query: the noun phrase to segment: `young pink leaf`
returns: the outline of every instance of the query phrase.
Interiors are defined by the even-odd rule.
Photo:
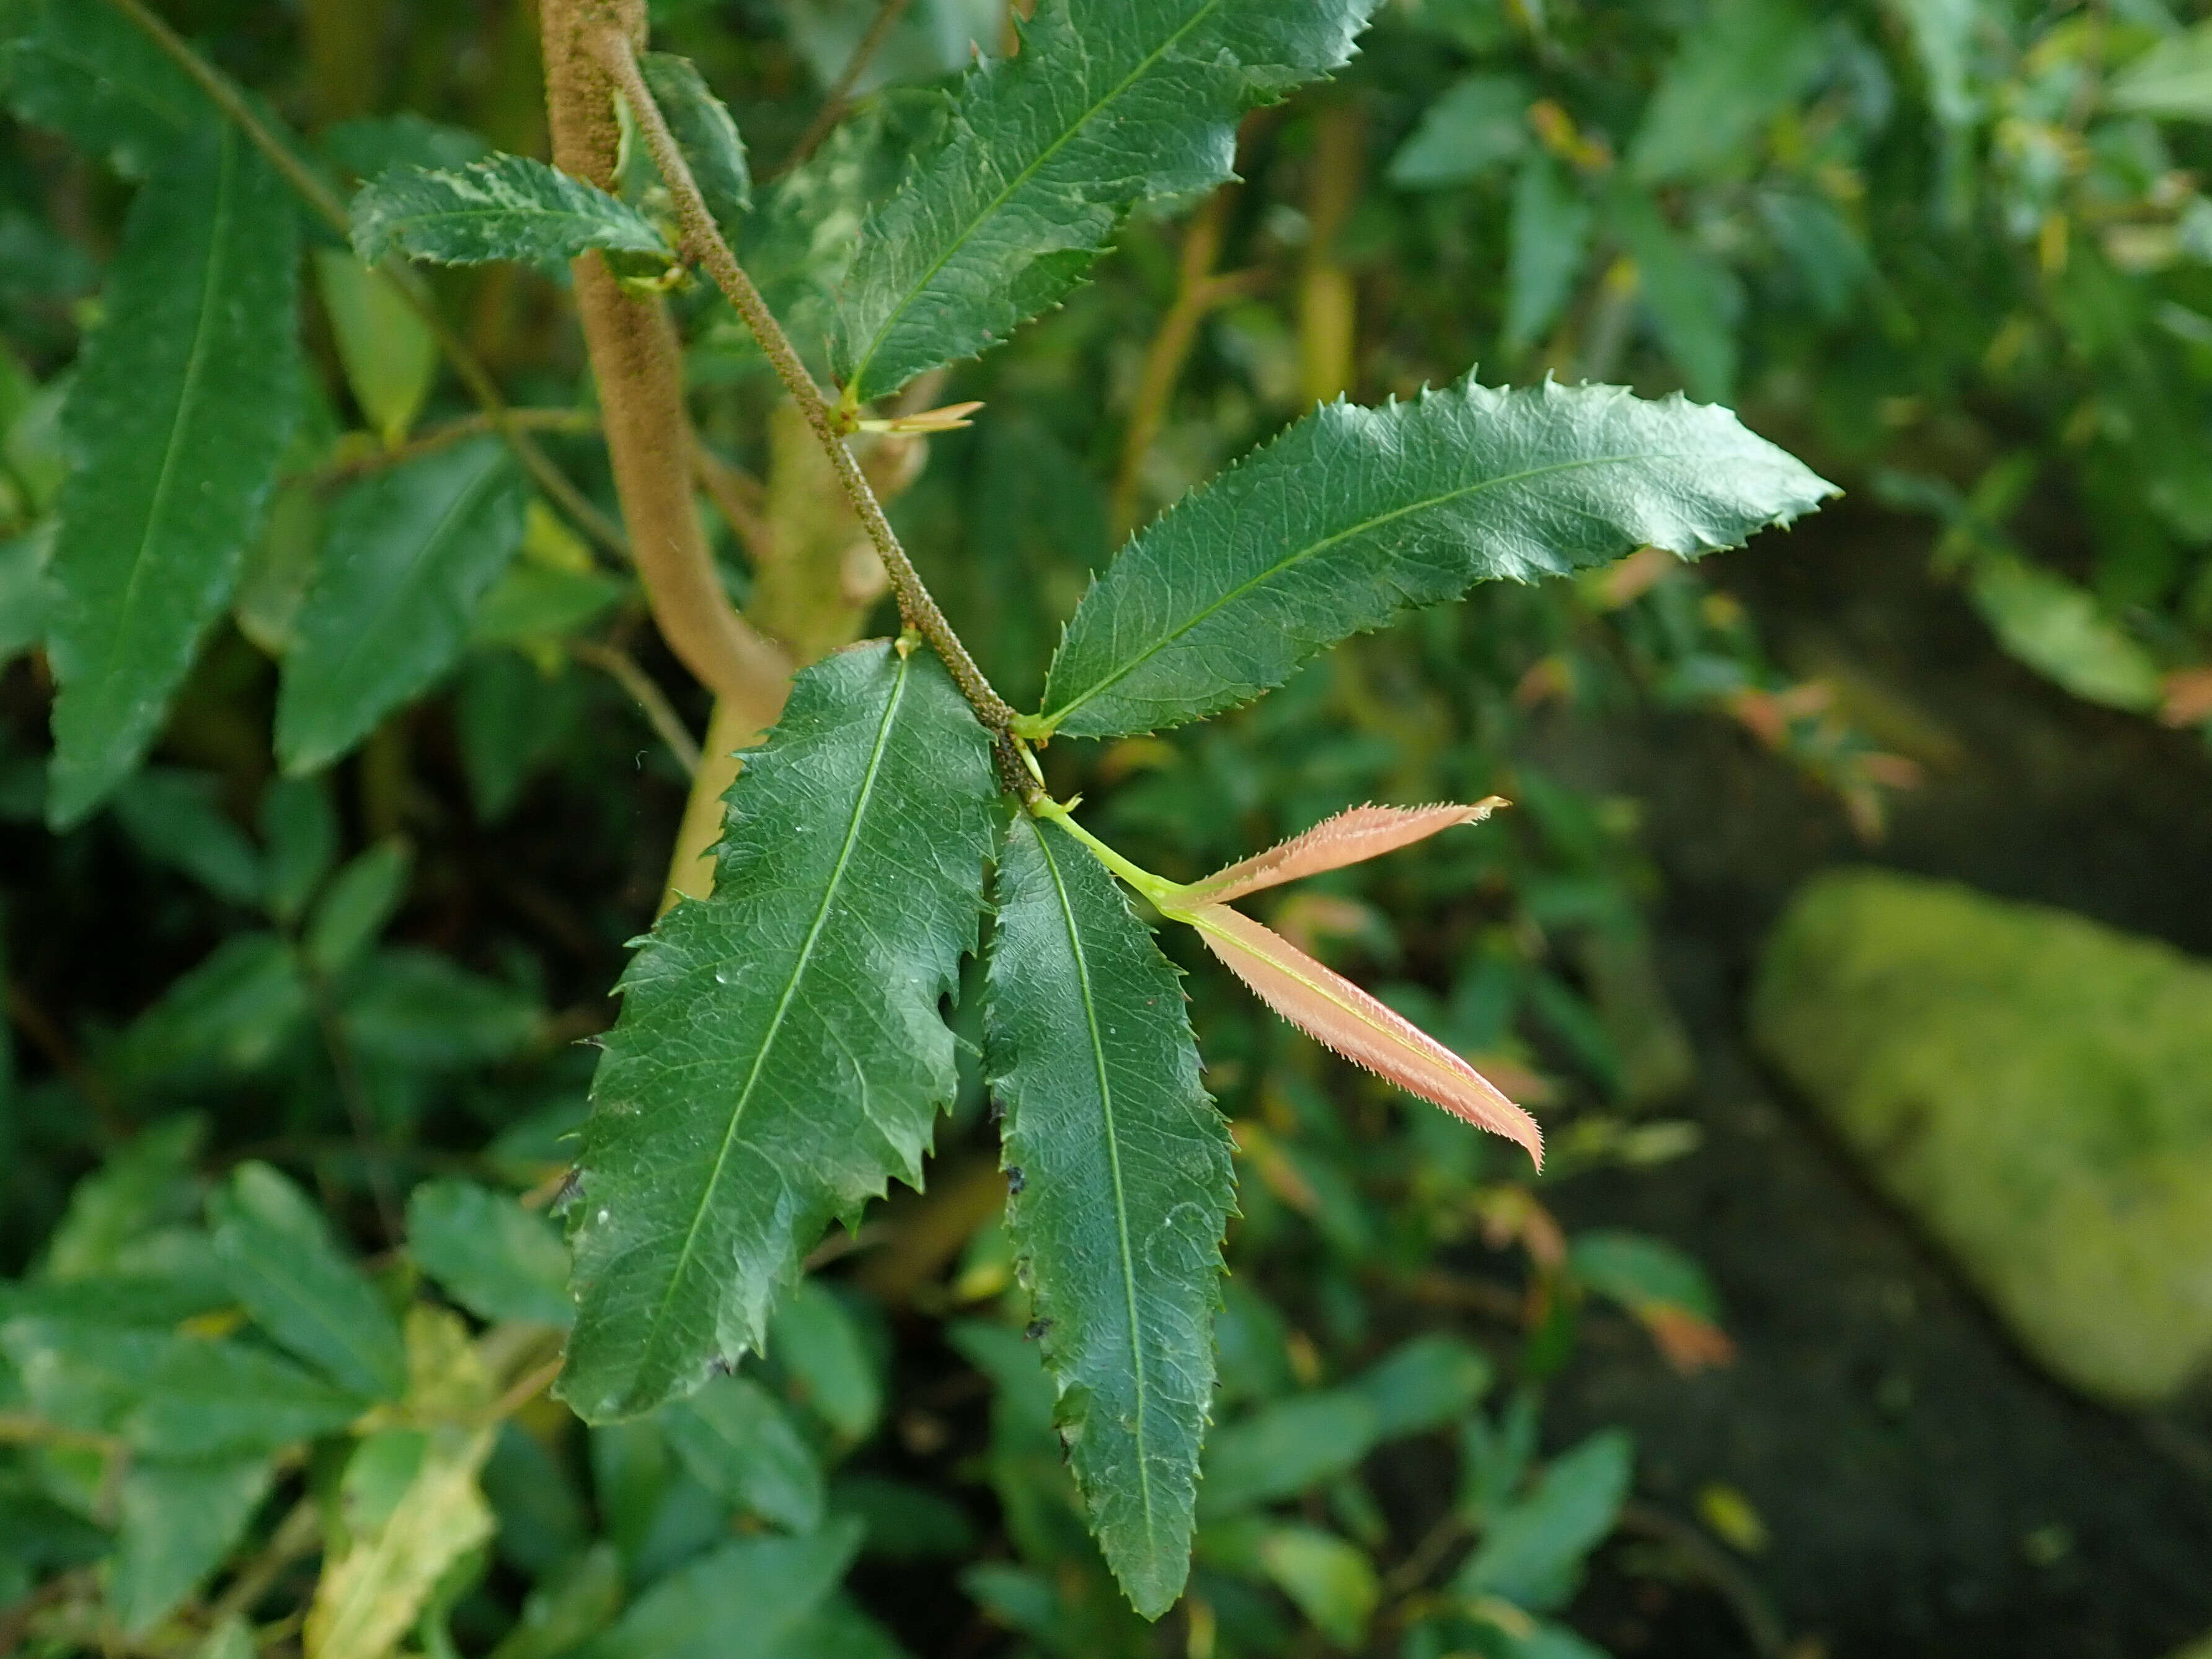
[[[1186,889],[1183,896],[1194,903],[1222,903],[1307,875],[1369,860],[1425,838],[1447,828],[1486,818],[1497,807],[1510,804],[1493,795],[1471,805],[1444,804],[1408,808],[1363,805],[1334,815],[1302,834],[1214,873]]]
[[[1216,902],[1168,913],[1195,927],[1209,949],[1262,1000],[1294,1024],[1340,1054],[1468,1122],[1515,1140],[1542,1167],[1542,1136],[1535,1121],[1460,1057],[1371,996],[1256,921]]]

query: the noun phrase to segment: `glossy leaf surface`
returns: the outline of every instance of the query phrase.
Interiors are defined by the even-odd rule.
[[[390,711],[424,690],[457,659],[466,644],[473,605],[506,567],[521,540],[526,495],[520,475],[499,441],[487,437],[440,451],[368,478],[351,489],[331,513],[319,568],[299,613],[294,644],[284,659],[276,726],[276,750],[288,771],[315,770],[351,749]]]
[[[904,186],[867,224],[846,290],[833,363],[850,397],[863,402],[892,392],[927,369],[978,354],[1055,301],[1080,277],[1126,210],[1136,202],[1200,191],[1231,177],[1237,121],[1243,112],[1345,64],[1375,0],[1045,0],[1014,57],[979,65],[963,84],[943,135],[917,159]]]
[[[853,1215],[894,1176],[917,1185],[934,1115],[955,1093],[954,1043],[939,1009],[975,938],[995,787],[986,737],[933,656],[876,643],[842,652],[799,674],[782,722],[735,785],[712,899],[684,902],[664,916],[624,977],[623,1018],[605,1041],[570,1215],[580,1313],[561,1392],[593,1419],[636,1413],[698,1387],[714,1367],[759,1346],[769,1304],[832,1217]]]
[[[89,339],[63,417],[74,464],[63,490],[51,576],[58,596],[48,647],[58,682],[47,817],[57,827],[76,823],[134,768],[156,734],[203,638],[228,600],[295,416],[299,394],[295,222],[288,186],[242,138],[227,128],[181,138],[133,203],[106,290],[105,325]]]
[[[511,261],[556,269],[582,252],[595,248],[674,258],[653,223],[619,198],[532,158],[501,154],[456,170],[393,167],[363,186],[353,198],[350,217],[354,249],[371,266],[394,252],[442,264]]]
[[[1227,1127],[1203,1091],[1179,978],[1103,868],[1073,839],[1024,815],[1012,821],[999,863],[986,1012],[989,1075],[1004,1116],[1005,1160],[1024,1171],[1020,1189],[1008,1200],[1007,1224],[1042,1329],[1040,1347],[1058,1392],[1055,1416],[1102,1549],[1139,1612],[1157,1618],[1179,1595],[1187,1570],[1199,1461],[1214,1383],[1212,1318],[1220,1297],[1220,1240],[1235,1198]]]
[[[1373,410],[1339,403],[1323,408],[1177,504],[1126,547],[1077,609],[1052,667],[1039,728],[1090,737],[1132,733],[1177,724],[1239,704],[1279,684],[1311,653],[1417,606],[1455,597],[1476,580],[1565,574],[1653,544],[1692,557],[1809,511],[1832,489],[1783,451],[1744,429],[1729,411],[1671,398],[1650,402],[1608,386],[1486,388],[1469,381]]]

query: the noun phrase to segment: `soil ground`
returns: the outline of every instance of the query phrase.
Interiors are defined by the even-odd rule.
[[[2086,1404],[2030,1366],[1934,1248],[1873,1193],[1803,1103],[1751,1054],[1741,1024],[1745,992],[1765,933],[1804,877],[1834,862],[1872,861],[2066,908],[2212,957],[2212,765],[2198,739],[2071,701],[2005,659],[1957,596],[1928,580],[1924,530],[1847,506],[1717,570],[1719,581],[1752,605],[1781,659],[1808,673],[1843,663],[1910,708],[1936,765],[1924,788],[1899,800],[1888,839],[1869,848],[1781,763],[1714,722],[1661,715],[1573,753],[1577,781],[1642,798],[1668,888],[1660,927],[1662,969],[1699,1052],[1699,1083],[1679,1109],[1703,1124],[1704,1148],[1663,1175],[1595,1175],[1559,1190],[1568,1223],[1639,1227],[1690,1249],[1716,1276],[1741,1356],[1728,1370],[1678,1378],[1641,1347],[1588,1353],[1557,1386],[1554,1428],[1564,1435],[1616,1421],[1638,1431],[1643,1490],[1678,1513],[1711,1480],[1739,1487],[1765,1517],[1772,1541],[1746,1565],[1794,1637],[1836,1659],[2159,1659],[2212,1630],[2212,1409],[2202,1401],[2144,1420]],[[1719,1658],[1751,1648],[1695,1605],[1655,1609],[1598,1583],[1588,1631],[1619,1653]]]

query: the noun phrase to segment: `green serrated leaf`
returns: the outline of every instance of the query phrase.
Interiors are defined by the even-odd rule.
[[[108,1587],[108,1601],[129,1634],[142,1634],[167,1615],[229,1553],[267,1488],[271,1471],[265,1457],[199,1462],[133,1462],[121,1482],[117,1554]]]
[[[1199,1464],[1214,1380],[1212,1318],[1220,1299],[1221,1239],[1235,1200],[1230,1136],[1203,1089],[1179,979],[1104,868],[1071,839],[1020,814],[1012,823],[999,860],[986,1010],[988,1076],[1004,1111],[1004,1159],[1024,1172],[1006,1220],[1042,1326],[1041,1351],[1057,1388],[1056,1419],[1101,1548],[1139,1613],[1156,1619],[1176,1601],[1187,1574]]]
[[[733,1541],[725,1544],[659,1580],[627,1610],[614,1626],[576,1651],[575,1659],[765,1659],[830,1597],[861,1541],[858,1524],[835,1521],[808,1537]]]
[[[0,9],[0,74],[10,109],[26,124],[60,131],[83,150],[104,158],[130,178],[144,177],[188,135],[210,126],[213,112],[201,90],[145,33],[111,4],[84,4],[82,0],[9,0]]]
[[[1322,408],[1174,507],[1125,547],[1077,610],[1054,662],[1036,732],[1108,737],[1179,724],[1243,702],[1279,684],[1310,653],[1413,607],[1455,597],[1476,580],[1565,574],[1651,544],[1692,557],[1809,511],[1833,489],[1782,450],[1744,429],[1729,410],[1670,398],[1650,402],[1610,386],[1484,388],[1470,378],[1458,387],[1371,410],[1340,403]]]
[[[342,1387],[363,1398],[395,1398],[406,1384],[406,1362],[398,1327],[373,1287],[333,1243],[320,1212],[298,1188],[267,1164],[250,1161],[239,1166],[229,1186],[209,1201],[216,1248],[235,1294],[269,1336],[289,1351],[320,1368]]]
[[[243,138],[228,128],[180,137],[132,204],[107,289],[106,320],[87,345],[63,417],[76,462],[64,488],[51,575],[58,594],[48,648],[58,683],[46,816],[57,829],[76,823],[135,767],[152,741],[208,628],[222,613],[253,536],[299,406],[295,224],[289,187]]]
[[[672,54],[647,52],[638,58],[641,74],[672,133],[715,222],[727,234],[751,208],[751,183],[743,141],[728,109],[715,97],[690,59]]]
[[[558,1233],[546,1218],[525,1208],[515,1199],[465,1180],[442,1178],[417,1186],[409,1200],[407,1217],[408,1249],[419,1267],[457,1302],[486,1321],[520,1320],[566,1327],[574,1318],[574,1310],[568,1293],[568,1261]]]
[[[1137,202],[1201,191],[1231,177],[1237,121],[1244,111],[1342,66],[1376,0],[1045,0],[1013,58],[982,63],[963,82],[945,132],[916,161],[904,187],[869,221],[846,290],[832,361],[849,398],[863,402],[892,392],[927,369],[977,354],[1058,299],[1085,270],[1126,210]]]
[[[800,672],[782,721],[738,777],[711,900],[684,902],[664,916],[624,977],[623,1018],[605,1042],[570,1216],[580,1314],[560,1391],[589,1420],[635,1413],[700,1386],[714,1366],[759,1346],[769,1304],[830,1218],[854,1214],[894,1176],[916,1185],[934,1116],[956,1094],[953,1039],[939,1010],[975,938],[995,787],[986,736],[933,656],[878,643],[846,650]]]
[[[464,649],[475,604],[509,562],[521,539],[527,490],[501,443],[486,437],[451,447],[372,477],[356,485],[332,511],[320,566],[296,620],[294,644],[284,659],[276,722],[276,751],[287,771],[296,775],[324,767],[361,741],[388,712],[426,690],[456,661]]]
[[[373,266],[392,252],[444,264],[514,261],[557,271],[575,256],[592,248],[653,255],[672,261],[675,256],[653,223],[620,198],[533,159],[503,154],[448,172],[395,167],[362,187],[352,199],[350,216],[354,248],[363,262]]]
[[[665,1407],[659,1419],[670,1445],[693,1477],[732,1504],[795,1533],[811,1533],[822,1522],[824,1489],[820,1468],[782,1407],[756,1380],[732,1376],[713,1378],[692,1397]]]

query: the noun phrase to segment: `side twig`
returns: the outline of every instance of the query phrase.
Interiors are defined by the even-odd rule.
[[[618,559],[629,556],[622,533],[551,460],[516,420],[487,368],[443,318],[422,279],[397,259],[386,259],[380,268],[430,331],[437,345],[485,416],[557,508],[582,531]],[[314,211],[342,237],[349,240],[349,219],[343,201],[266,125],[234,86],[141,0],[109,0],[196,82],[216,106],[271,163]]]
[[[909,0],[884,0],[879,9],[799,140],[770,176],[780,175],[801,165],[830,134],[849,109],[853,90],[908,6]]]
[[[688,775],[696,775],[701,763],[701,750],[659,686],[635,660],[625,652],[593,641],[578,640],[570,641],[568,650],[576,659],[606,674],[638,703],[648,723]]]
[[[837,416],[812,380],[791,342],[723,238],[662,115],[644,83],[629,34],[617,27],[602,26],[593,43],[603,68],[625,97],[670,191],[688,257],[702,265],[748,326],[833,464],[838,480],[884,565],[904,623],[931,644],[985,726],[1003,736],[1016,713],[993,688],[936,605],[884,514],[879,500],[844,440]]]

